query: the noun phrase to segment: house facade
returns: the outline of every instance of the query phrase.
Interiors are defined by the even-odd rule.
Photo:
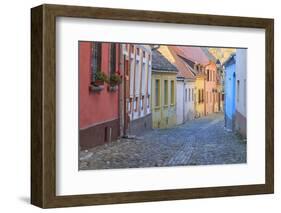
[[[127,44],[122,44],[122,53],[121,66],[123,67],[124,79],[123,85],[121,85],[122,89],[121,96],[123,96],[122,100],[125,101],[124,106],[125,109],[119,114],[125,114],[121,117],[123,117],[124,123],[123,122],[124,135],[138,135],[152,128],[151,100],[151,83],[152,63],[151,65],[152,55],[151,48],[149,45]]]
[[[120,134],[119,111],[119,98],[118,84],[113,87],[109,84],[105,83],[105,76],[117,76],[120,72],[118,64],[119,64],[119,59],[120,45],[113,43],[85,42],[79,42],[79,144],[81,149],[86,149],[116,140]]]
[[[198,47],[183,46],[178,48],[181,50],[181,51],[186,63],[192,68],[191,70],[194,75],[195,79],[194,96],[195,117],[199,117],[207,115],[206,114],[206,102],[205,104],[206,98],[206,65],[208,65],[210,61],[208,57],[205,53],[203,49],[204,48]]]
[[[177,124],[181,124],[189,120],[194,119],[195,114],[194,110],[194,106],[195,80],[195,75],[191,64],[192,62],[185,58],[182,53],[180,49],[176,46],[160,46],[159,51],[171,63],[176,67],[178,71],[176,81],[177,92],[176,96],[177,104],[176,108],[177,120]]]
[[[235,123],[235,130],[241,134],[245,139],[247,135],[247,118],[246,120],[247,114],[247,74],[246,76],[247,70],[247,62],[246,64],[247,58],[247,50],[245,49],[237,49],[236,52],[236,98],[235,102],[236,102]]]
[[[225,116],[225,128],[229,130],[234,130],[235,121],[236,101],[235,99],[236,95],[236,54],[234,53],[224,62],[225,76],[225,80],[224,84],[225,88],[225,97],[224,102],[225,106],[224,110]]]
[[[151,98],[152,110],[152,128],[167,128],[175,126],[177,122],[176,109],[176,96],[177,92],[176,81],[176,76],[178,71],[176,67],[167,60],[157,49],[153,49],[152,52],[152,94]]]
[[[205,72],[206,76],[205,81],[205,114],[207,115],[219,111],[219,102],[221,97],[220,96],[218,81],[218,77],[217,68],[216,64],[212,61],[210,61],[205,67]]]
[[[222,83],[222,71],[220,61],[216,58],[214,56],[210,51],[209,48],[201,48],[202,50],[208,58],[209,59],[209,63],[205,65],[205,103],[205,114],[207,115],[213,113],[221,112],[223,109],[223,102],[222,97],[223,99],[222,90],[223,92]]]
[[[218,72],[217,79],[217,85],[218,99],[219,97],[218,102],[218,110],[219,112],[223,112],[224,110],[224,71],[222,66],[220,60],[218,60],[216,61],[217,69],[217,74]]]
[[[195,90],[195,112],[196,112],[195,116],[198,118],[206,115],[205,110],[206,109],[205,102],[205,79],[206,77],[203,68],[203,66],[199,64],[197,64],[195,69],[196,71]]]

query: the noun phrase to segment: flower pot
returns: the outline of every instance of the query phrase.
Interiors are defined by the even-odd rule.
[[[115,92],[117,89],[118,88],[117,85],[109,85],[108,87],[108,91],[111,92]]]
[[[104,81],[102,80],[96,80],[92,83],[96,86],[99,86],[104,85]]]
[[[104,86],[102,85],[96,86],[98,85],[90,85],[89,89],[91,90],[89,91],[95,92],[99,92],[103,90],[104,88]]]

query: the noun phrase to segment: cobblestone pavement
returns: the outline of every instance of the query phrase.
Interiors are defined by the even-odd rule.
[[[96,147],[87,151],[80,152],[80,162],[79,166],[81,170],[94,169],[132,168],[167,166],[194,165],[229,164],[246,163],[246,141],[242,139],[237,135],[224,129],[224,118],[222,113],[217,113],[209,116],[193,120],[169,129],[155,129],[148,132],[141,136],[134,139],[121,139],[115,142]]]

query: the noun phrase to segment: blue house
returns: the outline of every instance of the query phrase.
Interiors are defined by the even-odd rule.
[[[235,86],[236,78],[236,54],[232,54],[224,63],[225,73],[225,83],[224,81],[225,91],[225,128],[229,130],[234,130],[235,118],[235,114],[236,108],[235,104],[236,90]]]

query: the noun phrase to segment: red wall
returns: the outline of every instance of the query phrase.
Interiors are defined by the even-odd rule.
[[[91,80],[91,60],[90,62],[91,54],[91,42],[79,42],[79,128],[85,128],[100,123],[118,118],[118,90],[114,92],[109,92],[107,89],[107,85],[105,82],[105,86],[102,91],[98,93],[90,91],[89,87]],[[105,42],[102,46],[102,71],[109,75],[109,44]],[[118,54],[117,56],[117,63],[118,61]]]

